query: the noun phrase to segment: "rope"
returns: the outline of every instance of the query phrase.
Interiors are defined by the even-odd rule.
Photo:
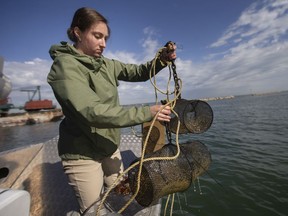
[[[171,195],[170,193],[167,198],[164,210],[164,215],[166,215],[167,210],[169,202]]]
[[[136,129],[135,131],[134,126],[131,126],[131,131],[133,135],[139,138],[142,138],[144,136],[141,134],[137,134]]]
[[[117,212],[121,214],[131,203],[136,197],[140,189],[141,181],[140,182],[142,171],[143,163],[148,161],[171,160],[175,160],[179,156],[180,152],[180,146],[178,141],[179,135],[180,126],[180,122],[178,114],[173,110],[176,104],[176,100],[180,97],[181,93],[182,86],[182,82],[179,78],[177,81],[181,82],[176,84],[178,89],[174,89],[172,93],[169,92],[169,88],[171,80],[171,62],[168,63],[169,71],[169,79],[168,79],[166,92],[159,89],[156,84],[156,77],[155,79],[156,71],[156,61],[160,58],[161,52],[167,47],[163,47],[158,50],[152,64],[151,69],[149,74],[151,82],[154,88],[155,93],[156,105],[158,102],[158,97],[157,92],[159,92],[166,95],[168,101],[163,106],[156,114],[153,119],[150,126],[144,143],[140,160],[133,164],[121,173],[113,183],[108,189],[101,200],[96,212],[96,216],[100,216],[100,211],[105,201],[110,193],[121,180],[130,170],[139,165],[138,175],[136,180],[137,184],[136,191],[122,208]],[[158,157],[144,158],[147,145],[150,134],[159,114],[166,106],[171,106],[171,112],[178,118],[176,133],[176,142],[177,152],[174,156],[166,157]],[[169,95],[174,94],[174,98],[171,100],[169,100]],[[174,195],[173,198],[174,201]],[[172,207],[173,209],[173,204]]]
[[[171,195],[172,197],[170,209],[170,216],[172,216],[173,212],[174,203],[175,197],[175,193],[171,194],[169,194],[167,198],[164,210],[164,216],[166,215],[168,207],[168,205],[170,201]]]

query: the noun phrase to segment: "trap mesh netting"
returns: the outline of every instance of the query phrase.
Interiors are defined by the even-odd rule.
[[[192,100],[178,99],[174,108],[174,111],[178,114],[180,122],[179,134],[192,133],[197,134],[202,133],[209,129],[213,121],[213,112],[209,104],[204,101],[198,100]],[[170,129],[172,133],[176,133],[178,121],[178,119],[176,115],[172,115],[172,117],[170,123]]]
[[[159,198],[172,193],[184,191],[189,188],[191,184],[196,178],[207,170],[211,162],[211,156],[207,147],[202,143],[198,141],[193,141],[193,142],[182,144],[180,146],[180,154],[177,159],[169,160],[155,160],[144,162],[142,167],[142,171],[140,179],[140,189],[136,197],[138,203],[143,206],[148,206],[157,202]],[[171,157],[177,154],[177,149],[175,145],[171,144],[167,144],[161,149],[155,152],[146,155],[145,158],[158,157]],[[139,164],[128,172],[129,183],[131,191],[135,193],[137,186],[137,178],[139,170]]]

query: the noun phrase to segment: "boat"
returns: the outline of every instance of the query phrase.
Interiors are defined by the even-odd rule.
[[[26,216],[39,216],[43,215],[60,216],[71,215],[79,209],[76,199],[71,187],[68,184],[67,178],[63,171],[60,158],[59,159],[57,148],[58,136],[46,142],[6,151],[0,153],[0,215]],[[137,158],[139,158],[141,154],[142,138],[137,136],[136,135],[122,135],[120,148],[125,169]],[[155,216],[160,215],[161,209],[161,205],[160,201],[152,206],[147,207],[143,207],[134,201],[120,214],[124,216],[146,216],[151,215]],[[107,204],[116,211],[122,208],[129,199],[129,196],[120,194],[112,193],[109,199],[107,199]]]
[[[10,109],[13,108],[13,104],[9,103],[8,95],[9,95],[12,89],[11,84],[11,82],[9,78],[3,74],[4,61],[3,57],[0,56],[0,117],[3,116],[5,116]]]

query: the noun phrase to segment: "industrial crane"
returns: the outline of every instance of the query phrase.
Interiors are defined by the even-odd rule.
[[[28,100],[25,104],[24,106],[24,110],[29,111],[38,111],[44,109],[52,109],[56,108],[55,104],[54,106],[52,100],[46,100],[48,99],[42,100],[41,101],[41,97],[40,86],[36,86],[36,88],[22,88],[20,91],[29,93],[28,94]],[[37,93],[38,93],[38,99],[35,100],[34,98]]]

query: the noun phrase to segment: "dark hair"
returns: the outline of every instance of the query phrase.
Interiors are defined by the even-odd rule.
[[[102,22],[106,24],[108,29],[108,33],[110,36],[110,29],[108,25],[108,21],[105,17],[95,10],[91,8],[83,7],[81,8],[79,8],[75,13],[71,24],[67,31],[68,38],[73,42],[77,42],[79,40],[78,39],[74,33],[74,28],[77,27],[83,32],[84,31],[90,28],[93,24],[98,22]]]

